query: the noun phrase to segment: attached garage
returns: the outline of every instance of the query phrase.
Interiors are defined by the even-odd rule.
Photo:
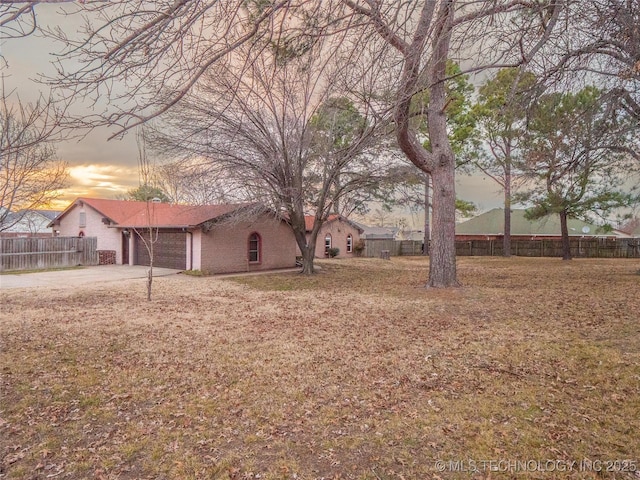
[[[163,230],[157,231],[157,238],[154,231],[154,237],[155,241],[153,245],[154,257],[154,266],[164,268],[169,268],[183,270],[187,269],[187,234],[181,230]],[[135,242],[135,249],[134,264],[149,266],[149,252],[144,242],[140,236],[136,235],[134,240]],[[141,233],[146,241],[150,237],[148,232]]]
[[[56,230],[66,235],[76,235],[79,228],[87,236],[98,237],[98,250],[103,254],[107,254],[118,264],[149,265],[149,253],[144,240],[149,238],[149,226],[153,228],[154,238],[154,266],[182,270],[199,270],[214,274],[221,273],[256,271],[292,267],[296,264],[295,238],[289,224],[269,209],[257,204],[189,205],[86,198],[82,197],[73,202],[55,221]]]

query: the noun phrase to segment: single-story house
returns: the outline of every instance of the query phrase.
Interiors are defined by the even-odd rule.
[[[25,209],[15,212],[6,212],[0,226],[1,235],[7,237],[53,236],[53,230],[48,226],[61,212],[57,210],[39,209]]]
[[[398,236],[399,229],[395,227],[383,227],[369,226],[359,223],[354,222],[362,231],[361,235],[360,237],[365,240],[396,240]]]
[[[340,249],[337,258],[354,256],[355,252],[354,246],[360,240],[360,236],[363,230],[359,225],[340,215],[336,214],[332,214],[326,219],[318,233],[316,242],[315,255],[316,258],[323,258],[329,256],[329,249],[334,248]],[[305,216],[305,226],[308,240],[313,229],[315,218],[314,216]],[[300,253],[298,248],[298,255]]]
[[[419,242],[423,242],[425,234],[423,230],[400,230],[398,233],[396,238],[399,240],[412,241]]]
[[[501,239],[504,235],[504,209],[496,208],[460,223],[455,226],[456,240],[490,240]],[[561,237],[561,230],[559,215],[551,215],[534,221],[525,219],[525,209],[511,209],[511,238],[515,240],[550,239],[557,239]],[[569,236],[588,238],[598,237],[603,238],[620,238],[629,236],[618,231],[604,232],[598,226],[576,219],[568,219]]]
[[[50,225],[58,236],[96,236],[100,263],[149,265],[149,238],[153,238],[154,266],[187,270],[202,270],[211,273],[228,273],[294,267],[296,260],[296,242],[289,224],[270,211],[253,204],[206,205],[200,206],[88,198],[77,198]]]

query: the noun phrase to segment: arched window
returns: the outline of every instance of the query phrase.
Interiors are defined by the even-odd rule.
[[[248,255],[249,263],[261,263],[261,238],[259,234],[254,232],[249,236],[248,245]]]
[[[353,251],[353,238],[351,234],[349,234],[347,235],[346,244],[346,252],[348,253],[352,253]]]
[[[324,251],[325,255],[328,255],[329,253],[329,249],[333,248],[332,247],[332,239],[331,234],[326,234],[325,239],[325,247]]]

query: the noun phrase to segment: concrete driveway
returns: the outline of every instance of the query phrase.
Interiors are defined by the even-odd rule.
[[[63,270],[17,274],[0,275],[0,290],[16,288],[49,287],[82,286],[84,285],[118,281],[126,279],[146,278],[148,267],[142,266],[118,265],[104,265],[102,266],[94,266],[68,270]],[[152,276],[157,277],[177,274],[181,270],[154,267]]]

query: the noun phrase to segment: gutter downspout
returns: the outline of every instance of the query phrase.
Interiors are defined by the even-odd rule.
[[[193,270],[193,232],[189,230],[186,231],[187,235],[188,233],[190,237],[189,248],[189,270]]]

